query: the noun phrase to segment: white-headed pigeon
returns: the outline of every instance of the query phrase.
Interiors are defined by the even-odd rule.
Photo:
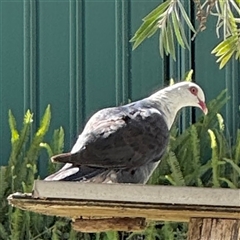
[[[159,163],[166,149],[169,138],[169,131],[173,123],[177,113],[182,108],[188,106],[193,106],[201,108],[205,115],[208,111],[205,102],[205,97],[203,91],[197,84],[190,82],[180,82],[162,89],[148,97],[138,101],[122,106],[103,109],[94,114],[87,123],[83,131],[79,136],[77,141],[70,152],[56,155],[50,159],[54,162],[59,162],[66,163],[59,171],[45,178],[45,180],[58,180],[88,182],[107,183],[140,183],[145,184]]]

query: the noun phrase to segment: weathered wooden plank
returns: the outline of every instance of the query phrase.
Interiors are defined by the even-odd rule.
[[[188,240],[240,240],[240,220],[234,219],[224,219],[206,218],[200,219],[202,218],[191,218],[189,223]]]
[[[48,215],[62,216],[76,219],[80,217],[130,217],[134,218],[138,217],[145,218],[148,220],[160,220],[167,221],[188,222],[190,218],[196,217],[205,218],[231,218],[240,219],[240,207],[218,206],[189,205],[187,201],[185,204],[148,203],[128,202],[92,200],[86,201],[88,200],[50,199],[34,199],[29,196],[13,195],[9,196],[9,203],[16,207],[23,209]]]
[[[146,226],[146,223],[144,218],[105,218],[103,219],[76,219],[76,220],[72,222],[73,229],[77,231],[84,232],[103,232],[112,230],[123,231],[140,232],[144,230]]]
[[[203,188],[189,187],[160,186],[150,185],[124,184],[101,184],[72,182],[46,181],[36,180],[34,186],[33,193],[33,197],[38,198],[70,199],[87,200],[96,200],[107,201],[126,202],[149,203],[176,204],[193,205],[216,206],[227,206],[240,207],[240,189]]]

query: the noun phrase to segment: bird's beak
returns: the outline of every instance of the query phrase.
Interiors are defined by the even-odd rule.
[[[204,102],[200,100],[199,99],[199,104],[204,114],[207,115],[208,111],[208,108],[206,106],[205,102]]]

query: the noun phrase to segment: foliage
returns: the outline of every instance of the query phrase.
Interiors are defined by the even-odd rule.
[[[22,129],[18,132],[16,121],[11,111],[9,109],[9,124],[11,132],[11,144],[12,148],[9,159],[8,166],[0,166],[0,179],[1,183],[0,192],[0,239],[3,240],[29,239],[33,240],[48,239],[81,239],[85,234],[77,233],[71,229],[70,221],[66,219],[46,216],[35,213],[20,210],[9,206],[7,202],[7,196],[15,192],[31,192],[33,185],[34,179],[38,178],[38,159],[41,147],[46,147],[50,156],[53,154],[61,153],[63,149],[64,137],[63,127],[55,130],[50,144],[42,143],[49,128],[51,116],[50,106],[48,106],[42,118],[40,126],[34,134],[32,134],[32,130],[33,114],[28,110],[24,117]],[[50,165],[50,171],[55,170],[55,166]]]
[[[210,15],[217,18],[216,29],[217,38],[221,37],[223,40],[213,49],[212,53],[219,57],[216,62],[220,62],[220,68],[223,68],[232,56],[235,55],[235,60],[240,59],[240,30],[239,26],[240,18],[239,19],[240,11],[240,4],[239,0],[228,0],[222,1],[212,0],[214,1],[207,0],[202,3],[200,0],[193,0],[196,12],[196,18],[200,24],[196,30],[195,28],[195,19],[191,21],[189,16],[186,11],[184,5],[181,0],[167,0],[162,3],[151,12],[147,16],[143,18],[143,22],[130,41],[134,42],[133,49],[137,48],[145,39],[150,37],[155,34],[158,29],[160,29],[159,42],[159,48],[161,57],[165,55],[171,55],[174,60],[176,59],[175,52],[175,45],[176,41],[182,48],[189,48],[189,41],[186,35],[186,26],[193,34],[192,40],[194,40],[198,32],[205,30],[207,20]],[[185,4],[190,5],[192,1],[185,1]]]

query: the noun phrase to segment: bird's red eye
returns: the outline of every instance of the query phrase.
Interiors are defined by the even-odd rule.
[[[195,87],[190,87],[190,91],[193,95],[197,95],[198,89]]]

